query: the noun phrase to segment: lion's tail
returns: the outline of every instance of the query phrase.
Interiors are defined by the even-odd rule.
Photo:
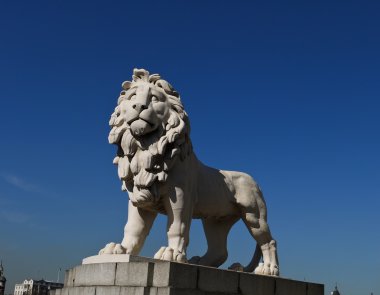
[[[257,245],[256,243],[256,247],[252,258],[249,264],[243,268],[243,271],[248,272],[253,272],[259,264],[262,257],[262,253],[261,248],[258,243]]]

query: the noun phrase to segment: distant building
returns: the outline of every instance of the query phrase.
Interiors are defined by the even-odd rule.
[[[63,288],[63,284],[49,281],[46,281],[42,279],[40,280],[35,280],[31,279],[29,280],[24,280],[24,282],[20,284],[16,284],[15,286],[14,295],[49,295],[49,291],[52,290]]]
[[[336,284],[334,291],[331,292],[331,295],[340,295],[340,292],[339,292]]]
[[[2,263],[2,262],[1,260],[0,267],[0,295],[4,295],[6,282],[6,279],[4,275],[4,269]]]

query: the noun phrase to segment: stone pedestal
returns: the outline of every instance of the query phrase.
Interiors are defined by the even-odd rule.
[[[52,291],[50,295],[212,295],[237,294],[246,295],[324,295],[324,285],[275,277],[263,276],[246,273],[187,264],[162,261],[134,256],[129,256],[121,255],[120,259],[115,256],[111,259],[115,262],[105,262],[103,257],[92,257],[84,259],[84,264],[66,271],[63,289]],[[121,258],[125,262],[119,262]]]

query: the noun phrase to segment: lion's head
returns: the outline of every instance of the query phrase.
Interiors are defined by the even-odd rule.
[[[178,157],[182,160],[192,152],[189,135],[190,129],[188,118],[180,99],[179,95],[169,83],[161,78],[158,74],[149,75],[149,72],[143,69],[133,69],[133,80],[122,83],[122,90],[118,99],[118,104],[112,115],[109,123],[112,128],[109,135],[109,142],[118,146],[117,154],[113,163],[118,165],[118,175],[122,182],[122,190],[128,190],[131,201],[136,205],[143,206],[156,202],[159,197],[159,182],[165,182],[169,171]]]

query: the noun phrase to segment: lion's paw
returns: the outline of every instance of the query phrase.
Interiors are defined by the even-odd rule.
[[[99,251],[99,255],[106,254],[125,254],[126,252],[125,248],[120,244],[118,243],[110,242],[112,243],[108,243],[104,248]]]
[[[161,247],[159,251],[154,255],[154,258],[157,259],[171,261],[185,263],[187,262],[186,255],[178,251],[173,249],[170,247]]]
[[[262,275],[279,276],[279,268],[277,265],[273,265],[261,263],[260,262],[258,266],[254,271],[254,273],[257,274]]]

